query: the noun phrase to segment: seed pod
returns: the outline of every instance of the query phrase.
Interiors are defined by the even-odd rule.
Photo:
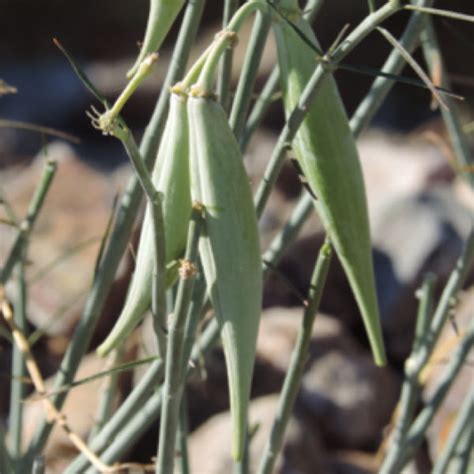
[[[149,54],[157,51],[171,28],[176,18],[184,4],[186,0],[151,0],[149,13],[145,36],[140,52],[135,64],[127,74],[128,79],[132,77],[145,57]]]
[[[292,144],[294,152],[311,189],[316,197],[315,204],[318,213],[345,271],[362,315],[376,364],[385,365],[385,354],[379,318],[379,312],[376,294],[367,206],[364,183],[356,145],[348,123],[348,119],[333,76],[329,73],[325,78]],[[304,88],[317,65],[314,51],[287,22],[281,19],[274,24],[282,82],[284,104],[287,116],[296,106]],[[283,0],[279,4],[292,23],[309,39],[319,46],[309,23],[301,17],[297,0]]]
[[[261,261],[256,217],[249,180],[244,168],[239,146],[229,126],[227,117],[221,106],[211,98],[191,97],[187,100],[191,139],[191,179],[193,200],[203,203],[205,210],[204,229],[200,240],[199,249],[204,273],[212,303],[220,326],[227,368],[233,429],[233,457],[238,460],[242,458],[247,422],[247,413],[256,348],[256,342],[261,309],[262,293]]]
[[[163,193],[163,212],[165,225],[166,261],[170,262],[182,257],[185,249],[188,223],[191,211],[189,164],[189,145],[186,97],[173,93],[170,100],[170,111],[153,172],[152,179],[157,190]],[[137,255],[135,271],[132,278],[124,307],[118,320],[112,331],[97,350],[100,355],[104,356],[125,339],[139,322],[151,303],[154,262],[154,237],[152,213],[148,202],[143,225]],[[177,270],[175,265],[171,264],[167,268],[167,285],[172,284]]]

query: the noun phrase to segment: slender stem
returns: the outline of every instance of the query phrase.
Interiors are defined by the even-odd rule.
[[[166,244],[165,233],[164,214],[161,197],[156,203],[148,202],[152,207],[153,235],[154,245],[154,260],[155,260],[152,291],[152,308],[154,329],[157,340],[158,354],[164,359],[166,352],[167,338],[166,334],[167,328],[166,281]]]
[[[110,116],[114,118],[118,116],[126,103],[146,77],[148,77],[152,70],[154,65],[158,60],[159,57],[157,53],[151,53],[143,59],[143,60],[139,65],[135,73],[115,102],[108,112]]]
[[[424,280],[422,286],[418,292],[420,299],[417,317],[414,344],[410,356],[406,361],[405,376],[402,386],[400,398],[398,406],[399,410],[392,438],[394,444],[399,445],[404,441],[409,427],[412,422],[421,387],[420,388],[419,375],[422,368],[421,366],[418,371],[411,370],[410,364],[423,342],[425,335],[428,331],[432,312],[432,305],[434,278],[432,275],[427,275]]]
[[[149,427],[153,425],[160,414],[162,399],[162,389],[154,392],[152,396],[141,406],[139,410],[131,413],[131,417],[114,438],[111,443],[101,455],[101,459],[105,462],[111,463],[117,460],[130,449],[130,447]],[[217,342],[219,338],[219,328],[216,320],[213,319],[198,342],[194,346],[192,353],[192,363],[187,366],[187,378],[196,371],[199,365],[201,357],[207,353]],[[76,471],[70,471],[75,473]]]
[[[255,102],[244,129],[240,141],[240,147],[243,154],[246,150],[251,138],[255,131],[261,123],[270,106],[274,101],[274,95],[279,85],[280,77],[278,66],[275,66],[272,72]]]
[[[119,376],[119,372],[112,372],[111,376],[106,377],[101,388],[101,393],[94,425],[90,432],[88,441],[90,442],[103,427],[112,414],[114,402],[117,393]],[[121,361],[125,347],[121,346],[112,352],[107,360],[107,368],[112,368]]]
[[[301,96],[298,104],[291,113],[279,137],[278,141],[255,196],[255,204],[257,215],[261,216],[283,164],[286,153],[302,122],[326,74],[331,72],[328,66],[333,68],[340,62],[372,31],[381,23],[400,9],[397,2],[390,1],[373,13],[367,16],[336,49],[327,63],[321,62],[316,68]]]
[[[448,439],[445,444],[445,446],[433,469],[432,474],[445,474],[451,462],[456,454],[456,448],[464,435],[467,431],[470,438],[470,431],[474,418],[474,384],[473,382],[469,393],[465,399],[460,409],[455,423],[450,432]],[[452,471],[455,472],[463,472],[461,471]]]
[[[319,66],[315,70],[299,99],[299,103],[291,113],[279,137],[277,144],[274,149],[270,160],[265,170],[264,175],[255,195],[255,205],[257,216],[261,216],[269,198],[271,192],[281,169],[288,149],[291,148],[291,143],[304,119],[314,98],[323,82],[323,80],[329,72]]]
[[[428,331],[433,310],[434,287],[436,279],[436,275],[429,273],[424,276],[422,287],[417,291],[416,295],[419,299],[418,312],[416,322],[414,343],[413,344],[412,353],[416,353],[422,343],[424,338]]]
[[[165,379],[163,389],[163,399],[160,422],[159,445],[156,469],[156,474],[165,474],[174,472],[175,445],[177,428],[179,421],[179,413],[183,388],[185,380],[185,373],[182,369],[182,361],[185,354],[185,328],[190,305],[197,268],[194,263],[196,261],[201,221],[201,211],[200,207],[194,207],[189,228],[186,254],[180,270],[180,276],[173,318],[170,324],[168,350],[166,355],[165,370]]]
[[[107,448],[111,448],[104,452],[103,457],[114,462],[123,452],[127,444],[120,446],[115,445],[115,438],[124,431],[128,433],[128,428],[125,428],[131,417],[140,410],[161,382],[164,374],[164,361],[160,359],[152,364],[133,391],[90,445],[95,452],[101,453]],[[185,369],[191,353],[195,336],[196,328],[203,312],[206,310],[202,308],[207,286],[200,272],[194,286],[194,292],[190,306],[188,322],[185,334],[185,355],[183,359],[183,371]],[[64,474],[74,474],[87,467],[88,462],[83,456],[79,456],[66,470]],[[216,339],[218,334],[214,328],[211,338],[204,336],[203,348],[207,348],[206,341]],[[158,417],[161,404],[156,411]],[[156,417],[148,421],[153,424]],[[110,452],[112,457],[108,458]],[[129,445],[134,441],[129,441]]]
[[[462,255],[459,258],[444,289],[432,319],[431,325],[414,359],[409,362],[410,370],[414,372],[419,372],[426,364],[430,357],[434,347],[447,320],[450,312],[456,302],[456,296],[463,284],[467,275],[474,263],[474,227],[467,239]]]
[[[458,104],[450,96],[443,97],[449,109],[441,108],[441,113],[452,144],[455,156],[457,161],[456,165],[456,169],[465,180],[474,188],[474,173],[468,171],[474,164],[474,159],[471,153],[470,146],[460,120],[460,116]],[[443,60],[441,56],[439,43],[433,25],[432,18],[427,18],[425,22],[425,27],[422,36],[422,49],[432,77],[440,77],[441,81],[438,85],[444,88],[450,89],[448,75]]]
[[[414,409],[420,389],[419,375],[428,362],[443,327],[455,302],[455,298],[474,260],[474,230],[468,239],[463,253],[458,260],[444,289],[430,325],[423,338],[415,342],[415,349],[405,363],[405,379],[402,386],[402,391],[400,399],[400,413],[391,444],[384,463],[387,468],[387,473],[398,472],[393,470],[397,461],[402,455],[413,427],[412,421]],[[420,308],[419,317],[427,317],[422,315]]]
[[[259,12],[256,18],[248,45],[246,54],[242,69],[240,74],[240,78],[233,103],[229,120],[229,124],[238,140],[241,136],[245,126],[246,119],[252,96],[266,40],[272,24],[272,18],[270,14]]]
[[[324,287],[331,260],[332,252],[331,245],[327,241],[321,249],[313,271],[308,298],[308,304],[305,309],[302,322],[291,357],[287,373],[281,393],[276,414],[270,436],[265,446],[258,471],[259,474],[272,474],[276,460],[282,447],[285,432],[296,398],[303,374],[313,330],[313,326]]]
[[[392,444],[393,448],[389,452],[380,470],[380,474],[395,474],[401,472],[408,461],[413,455],[423,440],[427,429],[436,413],[443,402],[457,375],[464,363],[474,343],[474,319],[466,335],[458,346],[443,375],[435,392],[425,407],[420,413],[412,424],[402,445],[398,446]]]
[[[307,219],[314,210],[313,199],[308,193],[304,193],[304,194],[295,207],[291,215],[285,225],[273,239],[268,248],[265,252],[262,258],[263,262],[272,262],[274,265],[278,263],[282,257],[284,252],[290,243],[293,242]],[[265,265],[264,270],[264,277],[268,271],[269,267]]]
[[[53,161],[47,161],[38,185],[30,202],[26,217],[21,224],[16,239],[3,267],[0,276],[0,284],[4,285],[9,278],[14,267],[18,261],[22,258],[23,246],[32,231],[47,194],[51,185],[57,169],[57,163]]]
[[[42,455],[38,455],[34,460],[32,467],[31,474],[45,474],[46,470],[46,464],[43,456]]]
[[[26,368],[24,362],[23,355],[17,345],[13,345],[12,376],[10,398],[10,406],[9,419],[11,446],[10,452],[12,457],[17,460],[21,457],[22,430],[23,422],[23,400],[25,396],[25,388],[24,379],[26,375]],[[27,301],[27,288],[25,280],[25,261],[27,245],[23,248],[23,256],[18,265],[18,293],[15,306],[14,319],[16,324],[26,337],[27,335],[27,317],[26,313]]]
[[[231,83],[232,75],[233,49],[228,48],[223,55],[219,68],[218,82],[217,88],[219,100],[223,108],[227,111],[229,106],[230,98],[229,92]],[[224,4],[223,21],[223,29],[226,27],[238,7],[239,1],[237,0],[225,0]]]
[[[407,10],[412,10],[420,12],[426,14],[441,16],[445,18],[449,18],[474,23],[474,16],[447,10],[431,8],[423,7],[415,5],[405,5],[403,8]]]
[[[0,420],[0,472],[8,474],[12,473],[13,471],[12,459],[6,445],[6,437],[3,424]]]
[[[155,272],[153,280],[152,291],[153,314],[154,328],[157,339],[159,356],[164,358],[166,353],[166,248],[163,210],[161,193],[157,191],[152,181],[151,175],[148,170],[140,154],[140,151],[130,130],[122,120],[113,129],[112,134],[119,138],[126,150],[148,200],[151,211],[153,225],[155,268]]]
[[[179,421],[176,444],[176,450],[179,455],[178,470],[180,474],[190,474],[189,457],[187,441],[188,434],[189,430],[188,415],[188,409],[187,398],[186,393],[183,393],[182,401],[180,411]]]
[[[383,77],[378,77],[374,81],[369,91],[357,109],[350,122],[353,131],[355,135],[359,135],[370,123],[383,102],[394,85],[394,81],[388,79]],[[424,25],[425,16],[421,13],[415,11],[411,16],[407,26],[404,31],[399,41],[400,45],[407,51],[412,53],[418,44],[420,35]],[[392,49],[392,51],[382,67],[381,71],[395,75],[400,74],[405,64],[405,60],[398,49]],[[435,0],[419,0],[417,5],[427,6],[431,6]]]
[[[220,58],[225,51],[232,43],[235,40],[236,34],[240,29],[243,23],[248,16],[256,11],[269,12],[268,4],[260,0],[254,0],[244,4],[233,16],[226,29],[221,32],[216,40],[199,77],[196,87],[201,93],[208,93],[212,90],[212,86],[214,82],[214,75],[219,62]]]
[[[112,284],[116,270],[127,245],[132,228],[142,198],[142,189],[137,177],[133,175],[124,194],[119,208],[109,244],[105,252],[95,280],[84,309],[82,317],[62,362],[55,383],[56,388],[70,383],[73,379],[81,359],[88,347],[94,329]],[[140,147],[140,151],[146,164],[150,169],[153,164],[167,116],[169,93],[169,86],[177,81],[184,72],[191,48],[194,42],[206,0],[195,0],[188,3],[173,56],[163,89],[151,119],[147,127]],[[53,426],[45,418],[40,424],[28,452],[24,472],[28,472],[28,465],[31,465],[36,454],[41,451]],[[54,398],[55,406],[60,407],[64,402],[66,394],[61,394]]]
[[[456,448],[456,455],[452,462],[453,468],[453,472],[458,472],[462,474],[474,474],[474,427],[472,423],[472,416],[470,422],[463,434]]]
[[[274,100],[274,95],[278,87],[280,78],[278,65],[276,65],[266,82],[254,104],[252,110],[246,123],[245,128],[241,133],[240,142],[241,151],[244,153],[247,147],[251,137],[261,122],[268,109]],[[310,22],[313,22],[323,4],[323,0],[308,0],[307,4],[305,5],[303,17]]]
[[[129,396],[95,437],[89,445],[94,452],[100,453],[110,446],[115,439],[117,434],[125,432],[122,428],[128,423],[133,413],[138,413],[146,402],[162,379],[164,374],[164,364],[162,358],[152,363],[152,364],[138,384]],[[64,474],[74,474],[86,468],[89,462],[83,455],[79,455],[74,461],[66,470]]]

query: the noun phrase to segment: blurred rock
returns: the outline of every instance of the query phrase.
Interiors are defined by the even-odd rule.
[[[262,315],[257,346],[257,358],[262,362],[276,369],[285,375],[288,369],[290,357],[295,345],[297,337],[301,324],[304,309],[302,307],[290,308],[275,307],[265,310]],[[329,351],[342,351],[348,353],[360,354],[364,352],[359,344],[351,337],[340,321],[322,314],[318,314],[314,323],[308,363],[308,369],[314,360],[319,358]]]
[[[361,451],[335,451],[337,452],[331,453],[330,464],[335,474],[375,474],[377,471],[377,465],[375,456],[376,455]]]
[[[379,299],[383,324],[390,356],[401,362],[409,353],[411,347],[417,304],[414,294],[419,286],[424,273],[431,272],[437,275],[439,284],[443,285],[453,268],[462,250],[463,242],[472,224],[472,213],[457,202],[450,188],[444,186],[439,188],[417,193],[395,200],[381,211],[373,225],[373,235],[374,245],[389,257],[385,267],[376,270]]]
[[[377,368],[369,355],[330,351],[314,361],[304,376],[300,393],[301,407],[310,415],[328,443],[330,442],[332,447],[356,449],[372,449],[380,442],[384,428],[388,423],[398,397],[399,389],[399,380],[389,368]]]
[[[369,211],[371,222],[375,222],[380,214],[384,212],[387,207],[398,200],[425,190],[437,184],[434,175],[439,174],[443,170],[450,170],[449,164],[446,158],[438,147],[419,138],[372,130],[358,139],[358,145],[366,188]]]
[[[54,143],[48,146],[48,158],[58,162],[58,170],[52,184],[31,236],[28,257],[30,263],[27,272],[29,298],[28,315],[31,322],[47,334],[57,336],[70,334],[82,308],[84,297],[91,283],[100,242],[112,211],[112,200],[120,184],[115,178],[111,179],[80,161],[70,147],[62,143]],[[32,165],[4,184],[3,191],[20,219],[25,215],[29,202],[38,183],[44,166],[44,159],[38,156]],[[3,226],[0,247],[1,261],[6,258],[16,235],[15,229]],[[116,294],[115,301],[121,303]]]
[[[274,472],[276,474],[333,474],[326,460],[326,454],[320,440],[317,430],[308,426],[304,419],[298,416],[293,416],[290,420],[286,433],[282,453],[278,458]],[[211,474],[232,473],[232,463],[230,455],[231,447],[231,438],[230,415],[228,412],[213,417],[189,436],[189,449],[190,463],[192,472]],[[256,472],[260,458],[269,435],[276,412],[278,400],[278,396],[272,395],[251,401],[250,409],[250,426],[257,424],[258,428],[251,441],[249,458],[250,472]]]

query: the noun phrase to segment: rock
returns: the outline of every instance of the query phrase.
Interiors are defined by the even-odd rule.
[[[285,375],[288,369],[290,357],[295,345],[298,332],[300,328],[304,309],[299,307],[295,308],[282,308],[276,307],[265,310],[261,320],[257,348],[257,357],[260,362],[272,367]],[[314,324],[310,349],[309,368],[314,360],[322,356],[329,351],[341,351],[349,353],[363,353],[362,348],[348,333],[340,321],[322,314],[318,314]]]
[[[437,275],[440,287],[444,284],[462,250],[463,242],[469,231],[473,214],[456,201],[450,188],[442,187],[400,198],[387,205],[374,222],[373,229],[374,246],[390,258],[381,269],[376,267],[377,283],[383,328],[386,336],[388,354],[395,360],[401,363],[408,355],[411,347],[417,303],[414,295],[425,273],[431,272]]]
[[[97,252],[110,215],[113,196],[117,191],[117,183],[109,184],[115,180],[106,180],[105,175],[84,164],[66,144],[54,143],[48,146],[48,158],[58,161],[58,170],[37,221],[31,236],[28,257],[30,264],[27,270],[28,287],[30,301],[28,312],[30,321],[49,335],[69,335],[82,309],[84,296],[91,284]],[[20,218],[25,215],[28,204],[37,185],[43,169],[44,159],[39,156],[29,168],[4,185],[4,192]],[[1,260],[5,259],[17,232],[12,228],[3,230],[0,246]]]
[[[339,351],[329,351],[313,363],[304,376],[300,394],[301,406],[312,418],[326,440],[330,440],[333,447],[341,448],[360,449],[374,448],[381,440],[383,429],[387,425],[398,398],[399,382],[393,372],[388,368],[379,368],[374,365],[371,356],[363,354],[346,353]]]
[[[371,222],[375,222],[380,214],[384,212],[389,205],[407,196],[411,196],[434,186],[432,175],[450,167],[439,149],[435,146],[419,139],[409,138],[405,135],[388,134],[380,131],[372,130],[362,136],[358,141],[358,146],[366,188],[369,211]]]
[[[332,453],[331,452],[330,464],[335,474],[375,474],[377,471],[376,455],[362,451],[337,451]]]
[[[218,474],[232,472],[232,463],[230,455],[231,443],[230,414],[227,412],[214,416],[189,436],[189,452],[191,472],[211,474]],[[317,431],[309,427],[301,417],[293,416],[290,421],[286,433],[282,453],[277,460],[274,472],[280,474],[324,474],[333,474],[326,461],[326,455]],[[256,472],[260,458],[269,435],[277,407],[278,396],[270,395],[252,401],[250,407],[250,426],[259,425],[250,445],[250,472]]]

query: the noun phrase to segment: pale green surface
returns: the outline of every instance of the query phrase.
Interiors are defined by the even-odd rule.
[[[200,255],[211,299],[220,325],[228,373],[233,427],[233,457],[238,460],[242,457],[246,428],[248,402],[256,349],[256,343],[262,300],[262,280],[261,261],[256,216],[248,177],[245,172],[239,147],[227,121],[227,117],[220,105],[210,99],[190,98],[188,102],[191,137],[191,163],[193,199],[201,201],[206,209],[205,223],[200,245]]]
[[[182,256],[185,248],[188,223],[191,210],[188,155],[189,151],[186,102],[183,97],[172,94],[170,102],[170,109],[168,121],[153,172],[152,179],[157,190],[163,193],[163,209],[165,224],[166,261],[174,260]],[[124,307],[120,316],[112,331],[98,349],[99,354],[105,355],[129,334],[139,322],[151,303],[154,261],[153,254],[153,227],[150,204],[148,203],[143,225],[137,256],[136,269],[131,282]]]
[[[362,314],[376,363],[382,366],[385,362],[385,358],[375,287],[368,215],[364,184],[355,141],[350,130],[347,117],[333,77],[328,74],[323,84],[293,142],[292,147],[304,173],[317,199],[315,206],[341,261]],[[306,84],[316,67],[316,54],[286,22],[275,23],[275,32],[277,41],[285,108],[288,114],[296,106]],[[293,15],[291,19],[305,35],[317,44],[310,26],[306,21]]]
[[[174,22],[186,0],[150,0],[150,8],[145,35],[141,50],[134,66],[127,72],[127,77],[132,77],[147,54],[157,51],[166,37]]]

